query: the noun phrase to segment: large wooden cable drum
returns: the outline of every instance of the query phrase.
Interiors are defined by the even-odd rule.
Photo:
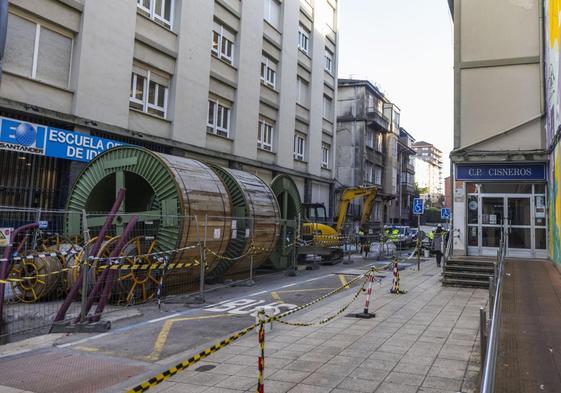
[[[235,274],[257,268],[267,260],[276,247],[280,233],[280,209],[271,188],[258,177],[248,172],[220,167],[212,165],[213,169],[223,181],[228,191],[233,206],[232,211],[234,224],[232,228],[231,240],[225,254],[230,259],[224,259],[218,263],[214,271],[214,278],[219,279],[226,274]],[[254,246],[254,255],[247,255]]]
[[[156,251],[168,251],[197,245],[199,241],[204,242],[209,250],[206,260],[208,270],[213,270],[220,260],[217,256],[224,253],[230,240],[231,230],[231,204],[228,193],[221,180],[210,167],[196,160],[156,153],[141,147],[127,146],[119,146],[111,149],[101,154],[91,161],[78,177],[72,189],[67,205],[67,210],[108,213],[120,187],[126,187],[125,200],[114,223],[114,229],[118,233],[133,214],[138,215],[139,221],[135,227],[134,234],[150,235],[157,239]],[[200,250],[198,246],[172,255],[174,262],[192,262],[200,259]],[[65,230],[68,235],[80,233],[83,229],[78,215],[67,216]],[[104,213],[95,218],[88,218],[88,226],[95,234],[105,219]],[[199,276],[199,268],[193,268],[182,276],[182,281],[190,281]],[[206,231],[204,231],[205,217],[208,217]]]

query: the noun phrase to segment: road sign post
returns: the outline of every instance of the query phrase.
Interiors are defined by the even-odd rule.
[[[413,214],[417,216],[418,231],[417,240],[417,269],[419,272],[420,268],[420,254],[422,241],[421,243],[420,238],[420,218],[424,213],[424,200],[421,198],[414,198],[413,203]]]

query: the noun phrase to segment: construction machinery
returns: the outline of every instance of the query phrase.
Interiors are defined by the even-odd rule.
[[[321,255],[324,262],[327,261],[333,262],[341,258],[343,254],[341,247],[349,233],[343,233],[343,227],[346,220],[348,207],[353,200],[362,197],[363,203],[361,217],[359,225],[362,230],[367,231],[368,229],[369,220],[377,193],[377,187],[351,187],[343,190],[339,199],[339,203],[337,219],[334,227],[328,224],[325,205],[316,203],[305,203],[302,205],[304,214],[304,221],[302,235],[305,246],[300,249],[299,254],[310,254]]]

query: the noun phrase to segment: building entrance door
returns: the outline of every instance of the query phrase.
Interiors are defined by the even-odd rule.
[[[468,254],[482,256],[496,256],[502,235],[508,232],[507,256],[527,258],[540,257],[546,257],[545,247],[542,243],[542,230],[539,226],[540,220],[536,219],[540,211],[532,194],[508,194],[504,195],[490,194],[480,194],[468,196]]]

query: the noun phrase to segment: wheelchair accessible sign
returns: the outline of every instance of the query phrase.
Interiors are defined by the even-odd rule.
[[[126,144],[111,140],[73,131],[60,129],[43,125],[36,124],[3,117],[0,117],[0,149],[78,161],[89,162],[96,156],[102,152],[116,146],[126,145]]]
[[[413,203],[413,214],[416,215],[423,215],[424,213],[424,200],[421,198],[414,198]]]

